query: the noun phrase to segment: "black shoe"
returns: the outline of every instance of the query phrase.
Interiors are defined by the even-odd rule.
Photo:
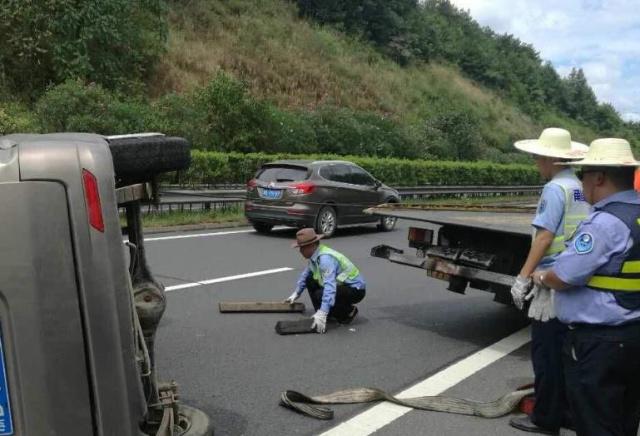
[[[549,430],[538,426],[532,422],[530,416],[524,415],[526,416],[512,418],[509,422],[509,425],[515,428],[523,431],[542,434],[553,435],[557,435],[558,431]]]
[[[354,306],[351,312],[344,318],[338,321],[342,324],[350,324],[356,316],[358,313],[358,308]]]

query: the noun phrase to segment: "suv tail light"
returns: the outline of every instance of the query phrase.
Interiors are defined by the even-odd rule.
[[[255,179],[251,179],[247,181],[246,189],[248,192],[252,191],[256,188],[257,184],[256,180]]]
[[[315,184],[311,182],[302,182],[289,185],[287,189],[291,194],[296,195],[305,195],[309,194],[313,192],[315,188]]]
[[[95,229],[101,232],[104,232],[104,225],[101,207],[101,204],[98,187],[98,183],[96,178],[92,173],[85,169],[83,169],[82,173],[84,190],[88,216],[90,225]]]

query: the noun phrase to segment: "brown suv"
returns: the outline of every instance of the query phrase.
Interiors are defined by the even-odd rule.
[[[322,161],[283,160],[263,165],[247,184],[247,195],[245,203],[245,215],[257,231],[264,233],[269,232],[276,224],[297,227],[314,227],[317,232],[330,236],[334,233],[338,225],[377,222],[380,230],[389,231],[394,228],[396,219],[392,217],[382,219],[363,213],[363,209],[383,203],[396,203],[401,201],[397,191],[383,184],[357,165],[347,161]]]

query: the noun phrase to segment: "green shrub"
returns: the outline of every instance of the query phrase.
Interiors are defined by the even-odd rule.
[[[4,135],[12,133],[39,132],[40,129],[37,121],[32,112],[28,111],[24,105],[12,102],[2,102],[0,105],[0,135]]]
[[[35,111],[44,132],[62,132],[66,131],[89,132],[103,134],[120,134],[145,131],[150,125],[157,124],[152,121],[155,116],[152,112],[150,106],[143,102],[134,100],[125,100],[115,93],[107,90],[96,84],[85,84],[79,80],[69,80],[48,90],[37,102]]]
[[[274,154],[252,153],[248,154],[232,153],[206,152],[197,150],[192,152],[192,165],[182,179],[185,183],[195,185],[201,184],[244,183],[251,178],[262,164],[281,159],[346,159],[359,165],[386,184],[397,186],[439,185],[524,185],[537,184],[541,182],[538,172],[533,165],[515,164],[496,164],[488,162],[463,162],[416,160],[354,156],[340,156],[328,154],[318,155],[296,155],[284,153]]]

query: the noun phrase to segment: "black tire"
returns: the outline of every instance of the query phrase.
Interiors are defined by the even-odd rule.
[[[381,217],[380,220],[379,224],[377,226],[378,230],[384,232],[388,232],[393,231],[397,222],[397,218],[393,217]],[[394,202],[388,202],[391,203],[396,203]]]
[[[263,234],[267,234],[271,231],[274,226],[273,224],[264,223],[258,222],[253,222],[252,225],[257,232]]]
[[[335,232],[337,228],[337,216],[334,208],[330,206],[325,206],[320,209],[316,218],[315,225],[315,231],[319,234],[324,234],[326,238],[330,238]]]
[[[116,179],[123,184],[128,184],[146,181],[153,177],[162,173],[187,169],[191,163],[190,144],[186,139],[177,137],[152,136],[148,137],[115,139],[109,140],[109,145],[112,155]]]

